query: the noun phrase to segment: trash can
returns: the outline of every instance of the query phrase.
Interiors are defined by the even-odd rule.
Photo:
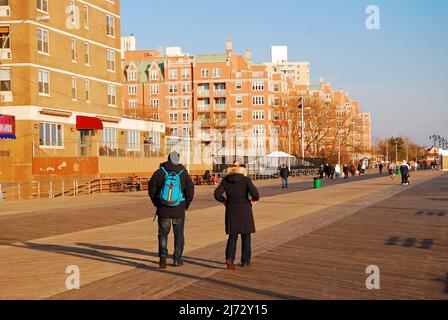
[[[397,168],[397,175],[401,175],[401,169],[399,168]]]
[[[320,189],[321,187],[321,181],[320,177],[315,177],[314,180],[314,189]]]

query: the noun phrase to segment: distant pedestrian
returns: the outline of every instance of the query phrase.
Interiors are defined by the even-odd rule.
[[[328,179],[329,179],[331,174],[330,172],[330,168],[329,164],[326,164],[324,167],[325,178]]]
[[[210,170],[206,170],[206,171],[203,176],[203,179],[206,184],[209,185],[211,184],[211,175]]]
[[[319,175],[320,179],[323,179],[324,177],[325,168],[323,164],[321,164],[319,170]]]
[[[383,173],[384,166],[383,163],[380,163],[379,166],[379,174],[382,175]]]
[[[419,167],[419,166],[418,162],[415,162],[414,165],[414,171],[417,172]]]
[[[349,179],[350,169],[350,167],[349,166],[345,164],[343,168],[344,177],[345,179]]]
[[[361,171],[364,176],[366,173],[367,167],[365,163],[363,162],[361,166]]]
[[[396,175],[396,165],[394,163],[390,163],[388,167],[389,176],[390,176],[393,181]]]
[[[251,260],[251,234],[255,233],[256,231],[252,207],[259,201],[260,197],[257,189],[247,175],[247,170],[237,162],[227,171],[227,175],[223,180],[220,186],[215,191],[214,196],[217,201],[223,203],[226,208],[225,219],[225,232],[229,236],[226,251],[226,260],[227,268],[231,270],[235,269],[234,262],[236,255],[237,242],[240,234],[242,239],[242,247],[241,266],[246,267],[250,266]]]
[[[400,169],[402,177],[402,182],[403,186],[407,186],[409,185],[410,171],[410,167],[405,160],[401,163]]]
[[[339,164],[338,163],[335,167],[335,173],[336,179],[339,179],[341,175],[341,168]]]
[[[282,180],[282,188],[284,189],[289,187],[288,182],[290,174],[290,172],[288,168],[284,163],[280,168],[280,172],[279,174]]]
[[[169,156],[168,161],[160,165],[160,169],[156,171],[149,182],[148,191],[149,196],[157,210],[156,215],[158,219],[159,259],[159,266],[164,270],[167,266],[168,250],[167,248],[168,236],[173,225],[175,245],[173,257],[173,267],[179,267],[183,265],[182,261],[184,246],[184,231],[186,212],[189,208],[194,198],[194,184],[189,174],[183,165],[180,164],[180,155],[176,152],[172,152]]]
[[[350,172],[352,176],[355,176],[356,175],[356,171],[357,171],[356,167],[353,163],[350,168]]]

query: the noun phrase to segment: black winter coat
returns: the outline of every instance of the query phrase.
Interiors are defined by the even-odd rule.
[[[286,167],[281,167],[280,170],[280,177],[285,179],[289,177],[290,176],[290,172],[288,168]]]
[[[249,196],[255,201],[259,201],[260,197],[257,189],[252,182],[250,178],[246,177],[244,168],[230,168],[228,172],[229,175],[224,178],[220,186],[215,191],[214,196],[217,201],[222,203],[226,201],[225,228],[226,234],[230,235],[243,234],[251,234],[256,232],[254,218]]]
[[[180,165],[175,165],[170,162],[167,162],[160,165],[160,167],[164,167],[168,172],[173,172],[178,173],[184,170],[184,173],[180,176],[181,184],[185,201],[181,203],[178,207],[170,207],[162,205],[159,200],[159,196],[165,179],[165,173],[161,169],[157,170],[149,181],[148,190],[149,198],[150,196],[152,202],[157,209],[156,215],[162,218],[180,219],[185,218],[185,212],[189,209],[194,197],[194,184],[189,174],[184,166]]]

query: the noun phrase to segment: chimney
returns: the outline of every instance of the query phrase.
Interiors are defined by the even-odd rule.
[[[246,60],[247,58],[248,62],[251,62],[252,58],[252,55],[251,50],[252,49],[248,48],[246,50]]]
[[[231,40],[230,38],[226,40],[226,52],[227,54],[231,54],[233,50],[233,43],[232,38]]]

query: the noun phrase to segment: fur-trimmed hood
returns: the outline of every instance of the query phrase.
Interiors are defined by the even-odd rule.
[[[248,174],[246,168],[242,167],[231,167],[227,169],[224,174],[224,179],[230,183],[238,183],[242,181]]]

